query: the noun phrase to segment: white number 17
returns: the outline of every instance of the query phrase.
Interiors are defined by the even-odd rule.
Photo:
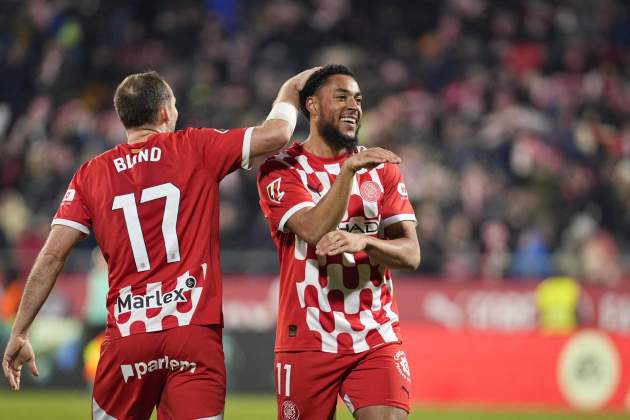
[[[160,198],[166,198],[165,203],[165,209],[162,224],[162,230],[166,251],[167,261],[168,263],[180,261],[180,255],[179,246],[176,229],[180,197],[180,191],[176,186],[171,183],[167,183],[144,189],[141,195],[140,204]],[[113,201],[112,210],[122,209],[136,266],[138,272],[146,271],[150,270],[150,264],[137,210],[135,194],[133,193],[115,196]]]

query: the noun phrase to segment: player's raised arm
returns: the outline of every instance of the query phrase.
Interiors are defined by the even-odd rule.
[[[250,156],[252,158],[269,154],[279,150],[288,144],[290,140],[296,125],[299,103],[299,93],[309,76],[320,67],[316,67],[304,71],[292,77],[285,82],[280,89],[271,111],[266,120],[261,125],[254,128],[251,139]]]
[[[61,270],[70,251],[79,239],[85,234],[73,228],[61,225],[54,225],[45,244],[40,252],[28,277],[9,341],[4,354],[2,362],[3,371],[13,390],[19,390],[20,384],[22,365],[26,363],[34,375],[38,375],[34,353],[28,338],[28,331],[33,321],[49,294]]]
[[[288,229],[312,245],[316,245],[325,234],[335,230],[341,221],[348,205],[348,201],[351,193],[353,180],[356,172],[361,169],[371,169],[383,163],[400,163],[400,158],[392,152],[381,148],[370,148],[355,154],[348,158],[343,164],[339,175],[335,180],[327,194],[313,207],[296,212],[287,222]]]

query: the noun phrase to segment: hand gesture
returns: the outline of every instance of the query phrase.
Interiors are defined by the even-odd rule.
[[[2,362],[2,366],[5,376],[8,380],[11,387],[14,391],[20,390],[20,383],[22,366],[25,362],[34,376],[38,376],[39,374],[35,361],[35,356],[32,347],[28,338],[24,336],[14,336],[12,335],[5,351]]]
[[[361,169],[371,169],[383,163],[389,163],[398,164],[402,161],[396,154],[388,150],[378,147],[369,148],[352,155],[344,162],[343,166],[355,172]]]
[[[322,68],[321,66],[317,66],[303,71],[289,79],[290,84],[291,83],[298,93],[302,90],[306,82],[311,75],[318,70]]]
[[[359,252],[364,250],[367,244],[367,237],[362,234],[354,234],[339,230],[326,233],[319,241],[316,246],[316,253],[321,256],[326,255],[338,255],[344,252],[354,253]]]

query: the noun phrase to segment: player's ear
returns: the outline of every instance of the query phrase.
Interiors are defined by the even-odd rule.
[[[317,115],[320,113],[318,111],[319,105],[317,102],[317,99],[313,96],[311,96],[306,99],[305,105],[310,114]]]
[[[166,105],[162,105],[159,107],[158,114],[158,119],[157,121],[159,125],[166,123],[168,123],[170,119],[168,111]]]

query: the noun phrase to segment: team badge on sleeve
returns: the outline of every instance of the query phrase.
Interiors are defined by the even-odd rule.
[[[403,197],[408,197],[408,192],[406,186],[403,182],[399,182],[397,188],[399,194]]]
[[[64,202],[69,202],[73,201],[74,197],[75,197],[76,191],[75,189],[68,189],[64,196],[62,200]]]
[[[270,183],[267,187],[267,192],[268,196],[271,201],[276,203],[280,203],[282,199],[286,192],[281,191],[281,178],[277,178],[277,179]]]

